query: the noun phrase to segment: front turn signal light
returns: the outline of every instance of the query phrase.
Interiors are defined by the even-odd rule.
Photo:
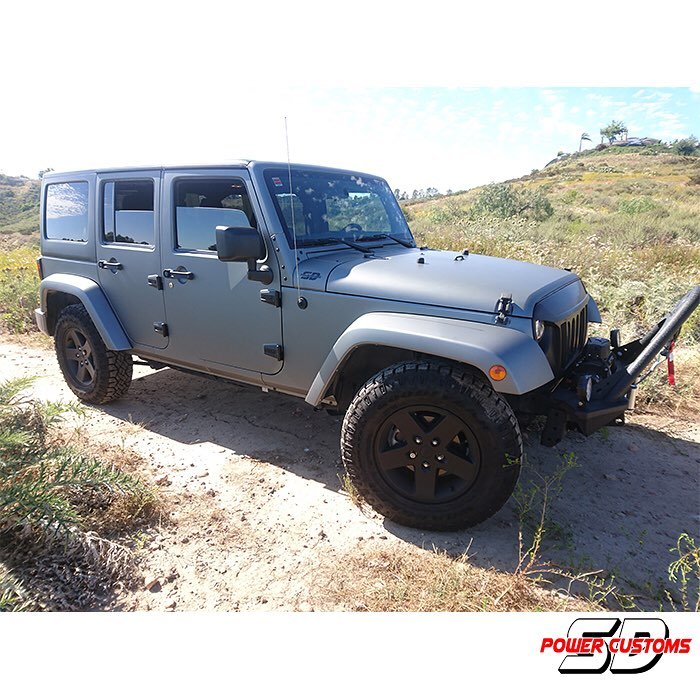
[[[493,365],[489,370],[489,375],[492,380],[496,381],[500,381],[506,378],[507,373],[506,368],[501,365]]]

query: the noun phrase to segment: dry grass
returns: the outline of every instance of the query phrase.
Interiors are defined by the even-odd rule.
[[[168,520],[167,505],[162,494],[156,491],[152,484],[148,484],[148,488],[141,492],[114,494],[112,498],[106,499],[98,498],[90,500],[83,497],[81,501],[81,509],[87,528],[111,539],[129,539],[131,534],[154,526],[166,524]],[[90,440],[81,429],[77,434],[77,439],[72,442],[84,454],[97,458],[145,484],[147,480],[144,458],[133,450],[121,445],[110,443],[102,443]]]
[[[0,534],[0,584],[18,599],[11,608],[39,611],[86,611],[102,609],[114,601],[121,590],[138,582],[136,562],[130,549],[116,542],[102,538],[89,530],[69,539],[55,535],[38,540],[31,532],[17,532]]]
[[[569,611],[599,611],[601,607],[588,600],[546,590],[530,577],[521,573],[509,574],[472,565],[465,554],[455,559],[442,552],[434,552],[396,545],[354,554],[320,572],[315,593],[311,602],[316,609],[334,609],[338,607],[355,611],[388,612]]]

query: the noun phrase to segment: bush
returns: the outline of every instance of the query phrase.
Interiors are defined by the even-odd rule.
[[[84,521],[83,504],[113,499],[116,495],[143,496],[148,500],[148,491],[140,481],[97,459],[86,456],[74,449],[52,441],[49,430],[72,408],[66,405],[40,402],[23,397],[32,380],[24,378],[0,382],[0,534],[18,527],[27,528],[37,533],[61,532],[70,537],[76,534]]]
[[[618,210],[622,213],[631,215],[635,215],[652,212],[662,215],[668,215],[668,211],[666,210],[651,198],[644,196],[630,197],[622,199],[618,202]]]
[[[493,183],[483,188],[479,194],[474,205],[473,210],[476,215],[484,215],[504,219],[512,218],[520,216],[538,221],[543,221],[552,216],[554,211],[552,206],[541,187],[533,191],[525,190],[518,190],[509,183]]]
[[[691,135],[688,138],[682,139],[675,142],[672,147],[673,151],[681,155],[693,155],[699,147],[700,143],[697,138]]]

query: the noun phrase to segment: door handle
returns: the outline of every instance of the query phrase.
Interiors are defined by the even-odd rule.
[[[165,269],[162,276],[169,279],[174,278],[181,280],[190,280],[194,278],[194,273],[185,269]]]
[[[108,269],[111,271],[115,271],[121,269],[123,269],[123,265],[119,262],[113,258],[109,260],[98,260],[98,267],[102,269]]]

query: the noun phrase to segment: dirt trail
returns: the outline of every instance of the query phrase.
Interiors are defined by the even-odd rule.
[[[518,560],[518,524],[513,498],[494,518],[471,530],[447,534],[421,532],[395,525],[372,512],[361,512],[341,490],[339,447],[340,418],[315,411],[303,401],[175,372],[136,367],[133,385],[125,399],[99,409],[89,408],[84,421],[93,441],[126,446],[144,457],[150,475],[173,504],[169,523],[143,539],[147,581],[142,589],[121,596],[117,609],[238,610],[266,609],[295,610],[318,609],[324,583],[318,572],[341,566],[344,557],[385,548],[437,548],[459,555],[468,549],[472,563],[513,572]],[[658,607],[659,591],[669,587],[666,569],[673,557],[669,551],[682,531],[697,538],[700,527],[700,425],[638,414],[626,426],[607,429],[588,439],[572,433],[554,450],[539,446],[536,434],[526,434],[527,464],[521,482],[526,489],[538,476],[554,474],[571,452],[579,465],[565,476],[562,491],[549,508],[549,536],[543,548],[544,559],[582,571],[600,569],[616,576],[624,588],[644,595],[638,602],[651,610]],[[36,375],[35,394],[42,399],[73,401],[50,348],[18,343],[0,337],[0,378]]]

